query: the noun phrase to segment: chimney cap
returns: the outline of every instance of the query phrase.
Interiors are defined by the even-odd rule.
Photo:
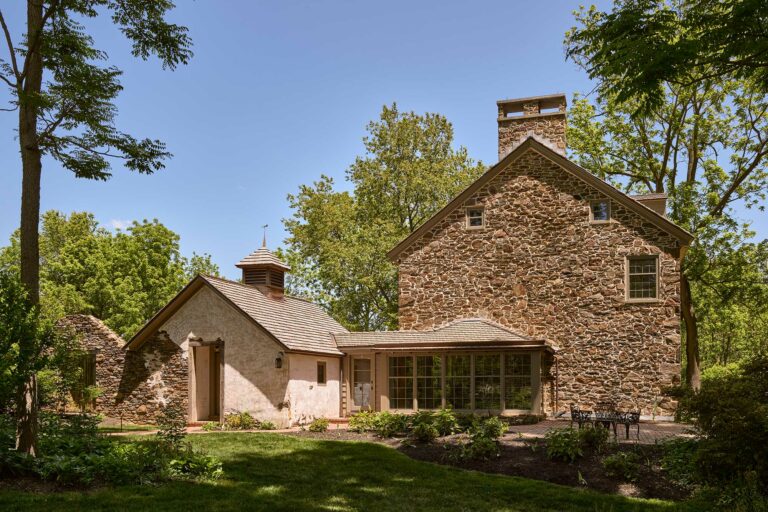
[[[540,109],[560,108],[567,105],[566,93],[556,93],[553,94],[519,98],[498,100],[497,105],[503,108],[506,113],[510,113],[523,112],[523,105],[538,102]]]

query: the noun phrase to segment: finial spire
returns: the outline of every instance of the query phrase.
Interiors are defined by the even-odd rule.
[[[267,247],[266,236],[266,231],[268,227],[268,224],[266,224],[262,226],[263,230],[263,235],[262,248],[266,248]]]

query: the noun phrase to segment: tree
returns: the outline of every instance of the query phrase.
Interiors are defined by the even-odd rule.
[[[127,229],[113,233],[99,226],[93,215],[87,212],[75,212],[67,216],[54,210],[43,213],[40,236],[41,258],[41,312],[46,319],[55,320],[65,315],[75,313],[93,314],[122,336],[128,338],[171,299],[189,280],[199,273],[218,275],[220,271],[207,254],[200,255],[194,254],[188,259],[181,254],[178,235],[156,220],[132,223]],[[19,264],[19,232],[11,237],[10,245],[0,249],[0,268],[16,270]]]
[[[745,79],[751,81],[758,90],[768,94],[768,4],[761,0],[617,0],[611,13],[599,12],[594,6],[587,10],[582,9],[579,16],[585,23],[569,32],[566,38],[567,56],[581,60],[591,79],[598,79],[601,94],[611,91],[619,102],[632,102],[642,111],[660,108],[665,102],[667,85],[678,87],[698,86],[705,82]]]
[[[483,172],[483,166],[469,158],[465,148],[453,149],[453,128],[446,118],[438,114],[403,113],[394,105],[383,107],[380,118],[367,126],[368,135],[363,140],[367,154],[357,158],[347,171],[347,179],[354,189],[350,192],[335,190],[333,180],[325,175],[311,186],[302,186],[297,194],[287,196],[295,214],[284,222],[288,233],[287,250],[281,253],[293,267],[288,289],[306,295],[326,306],[339,322],[353,330],[395,329],[397,321],[397,275],[395,267],[386,260],[385,254],[400,241],[417,228]]]
[[[768,151],[768,99],[748,81],[736,80],[725,82],[704,82],[695,87],[677,87],[668,83],[664,105],[652,112],[637,116],[637,102],[623,101],[609,92],[599,94],[593,104],[584,99],[575,99],[569,120],[569,147],[576,161],[601,177],[630,192],[664,192],[670,194],[671,218],[694,234],[696,239],[685,256],[681,278],[681,308],[686,339],[686,382],[696,389],[700,383],[700,362],[697,312],[694,297],[708,287],[715,287],[722,293],[729,289],[750,287],[764,251],[757,251],[749,241],[753,233],[748,228],[748,222],[740,222],[731,207],[735,204],[762,209],[768,182],[766,167]],[[751,260],[744,259],[749,253],[756,256]]]
[[[186,28],[167,22],[164,15],[175,6],[170,0],[28,0],[25,31],[18,45],[0,9],[0,21],[8,54],[0,63],[0,79],[8,86],[10,111],[18,111],[18,136],[22,165],[22,187],[20,232],[21,280],[28,290],[27,299],[35,306],[39,300],[39,258],[38,235],[40,208],[40,185],[43,155],[49,156],[78,177],[106,180],[110,175],[110,158],[117,158],[130,170],[148,174],[163,168],[163,160],[170,156],[162,142],[149,139],[140,140],[117,130],[114,125],[116,110],[114,100],[121,89],[118,79],[121,73],[116,67],[101,67],[96,63],[107,60],[106,53],[96,48],[93,40],[79,20],[86,20],[109,14],[112,20],[131,42],[133,55],[145,59],[155,54],[166,68],[174,69],[178,64],[186,64],[192,55]],[[20,411],[18,425],[18,450],[34,453],[35,440],[33,427],[23,418],[34,418],[33,411]],[[33,397],[23,403],[35,404],[35,378],[32,374],[19,393]]]

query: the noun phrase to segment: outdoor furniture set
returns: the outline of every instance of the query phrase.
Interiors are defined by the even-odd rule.
[[[584,424],[599,425],[613,431],[615,439],[617,436],[617,425],[624,425],[627,439],[629,439],[630,427],[636,425],[636,437],[639,441],[640,423],[640,411],[619,411],[613,402],[600,402],[594,407],[594,411],[581,409],[576,405],[571,405],[571,426],[576,422],[579,428]]]

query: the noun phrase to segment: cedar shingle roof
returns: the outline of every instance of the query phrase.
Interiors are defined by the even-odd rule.
[[[371,347],[382,348],[408,347],[412,348],[442,346],[463,346],[470,347],[480,345],[501,345],[534,347],[538,346],[545,347],[544,340],[528,337],[484,319],[467,319],[457,321],[437,329],[426,331],[392,331],[370,332],[354,332],[334,334],[338,349]]]
[[[198,275],[173,299],[151,319],[142,328],[125,346],[126,349],[136,349],[161,328],[168,319],[204,286],[208,286],[251,321],[264,329],[280,344],[290,351],[318,353],[338,356],[343,354],[337,349],[332,334],[347,333],[346,329],[330,317],[320,306],[301,299],[285,296],[280,298],[268,297],[255,287],[236,282],[214,277]]]
[[[247,266],[270,266],[282,269],[289,272],[290,267],[280,260],[270,251],[265,247],[263,247],[253,252],[241,260],[241,261],[235,265],[240,268]]]
[[[346,333],[347,330],[330,317],[322,307],[304,300],[287,296],[280,298],[270,298],[254,287],[237,282],[206,276],[200,276],[223,295],[244,313],[268,331],[290,350],[303,351],[341,355],[331,335]]]

